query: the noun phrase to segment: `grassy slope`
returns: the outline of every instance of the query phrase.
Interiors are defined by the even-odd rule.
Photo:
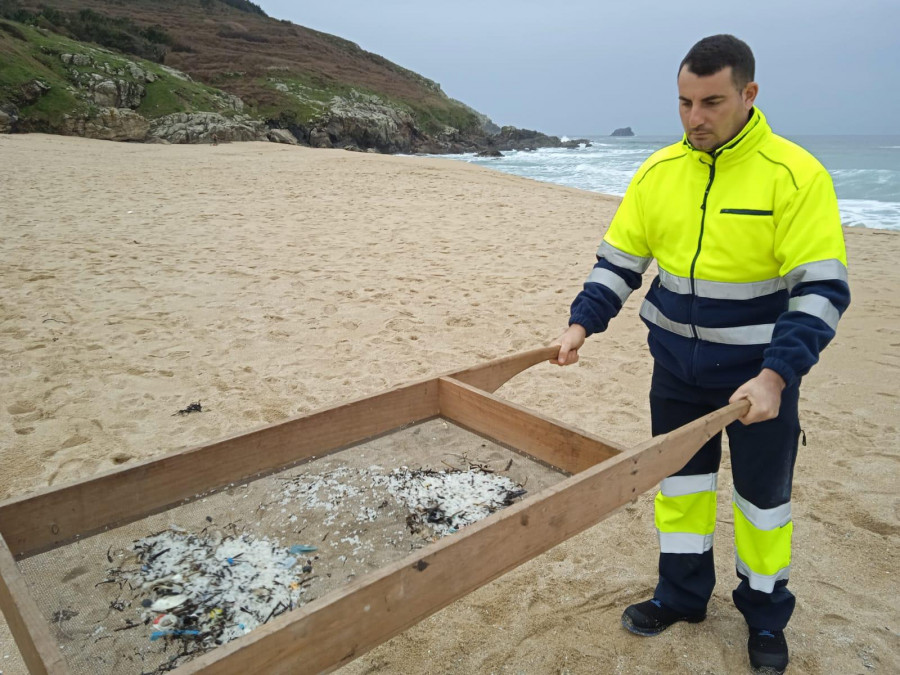
[[[158,64],[129,56],[124,57],[103,49],[72,40],[52,32],[7,21],[0,20],[0,101],[21,102],[21,86],[35,79],[50,85],[50,90],[31,105],[20,105],[20,113],[34,128],[57,127],[65,113],[74,116],[91,113],[95,106],[71,90],[69,71],[73,68],[82,73],[97,73],[110,77],[100,66],[105,64],[116,70],[125,69],[126,74],[113,76],[119,79],[132,80],[125,67],[129,61],[154,74],[159,78],[154,82],[144,84],[146,93],[137,111],[150,119],[176,112],[195,110],[218,111],[228,114],[223,92],[203,83],[184,81],[170,74]],[[93,66],[65,66],[59,54],[87,54],[93,61]]]
[[[198,0],[23,0],[23,6],[35,9],[45,6],[71,12],[86,8],[114,17],[127,17],[140,26],[160,25],[178,42],[189,46],[193,51],[169,51],[165,58],[165,64],[190,74],[194,79],[240,96],[248,106],[249,112],[272,118],[282,117],[301,124],[309,124],[321,111],[324,103],[334,96],[345,96],[352,90],[377,95],[384,100],[413,113],[422,129],[428,133],[438,132],[446,124],[462,129],[475,128],[478,123],[476,116],[468,109],[444,95],[436,84],[381,57],[363,50],[349,41],[287,22],[238,10],[218,2],[208,3],[205,8]],[[279,91],[278,83],[287,87],[289,91]]]
[[[0,95],[0,101],[16,101],[21,94],[21,85],[37,78],[51,86],[51,90],[32,105],[26,105],[19,108],[22,115],[32,118],[39,122],[48,122],[57,125],[65,113],[87,112],[88,106],[67,90],[68,84],[63,65],[58,56],[52,56],[41,51],[40,47],[48,41],[58,44],[64,51],[70,42],[62,38],[54,39],[43,36],[36,30],[3,21],[6,26],[12,25],[12,30],[0,28]],[[24,36],[27,41],[19,39],[16,34]]]

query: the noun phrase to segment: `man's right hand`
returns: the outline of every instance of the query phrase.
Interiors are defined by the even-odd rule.
[[[576,324],[571,324],[567,330],[556,340],[551,345],[560,345],[560,350],[556,359],[551,359],[550,362],[561,366],[570,365],[575,363],[579,360],[578,349],[584,344],[586,337],[586,332],[583,326]]]

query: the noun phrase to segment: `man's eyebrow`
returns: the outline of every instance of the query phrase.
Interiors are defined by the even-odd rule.
[[[717,95],[713,95],[703,98],[701,102],[713,102],[719,100],[723,100],[727,97],[718,93]],[[687,97],[679,95],[679,101],[690,102],[692,101]]]

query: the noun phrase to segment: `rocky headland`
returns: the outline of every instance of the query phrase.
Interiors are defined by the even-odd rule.
[[[445,95],[439,85],[344,40],[268,17],[256,6],[244,0],[202,0],[197,6],[168,0],[162,2],[94,0],[76,3],[46,0],[37,5],[8,0],[0,8],[0,56],[10,67],[0,70],[0,133],[42,132],[128,142],[191,143],[262,141],[384,153],[487,153],[589,144],[586,139],[566,140],[531,130],[497,126],[484,115]],[[222,64],[222,50],[231,50],[229,69]]]

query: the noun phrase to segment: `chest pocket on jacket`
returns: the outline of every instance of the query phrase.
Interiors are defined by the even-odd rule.
[[[774,256],[775,230],[774,215],[772,209],[736,208],[720,208],[713,218],[707,221],[708,228],[704,240],[702,259],[707,255],[706,264],[720,275],[719,280],[738,282],[764,280],[778,275],[779,265]]]

